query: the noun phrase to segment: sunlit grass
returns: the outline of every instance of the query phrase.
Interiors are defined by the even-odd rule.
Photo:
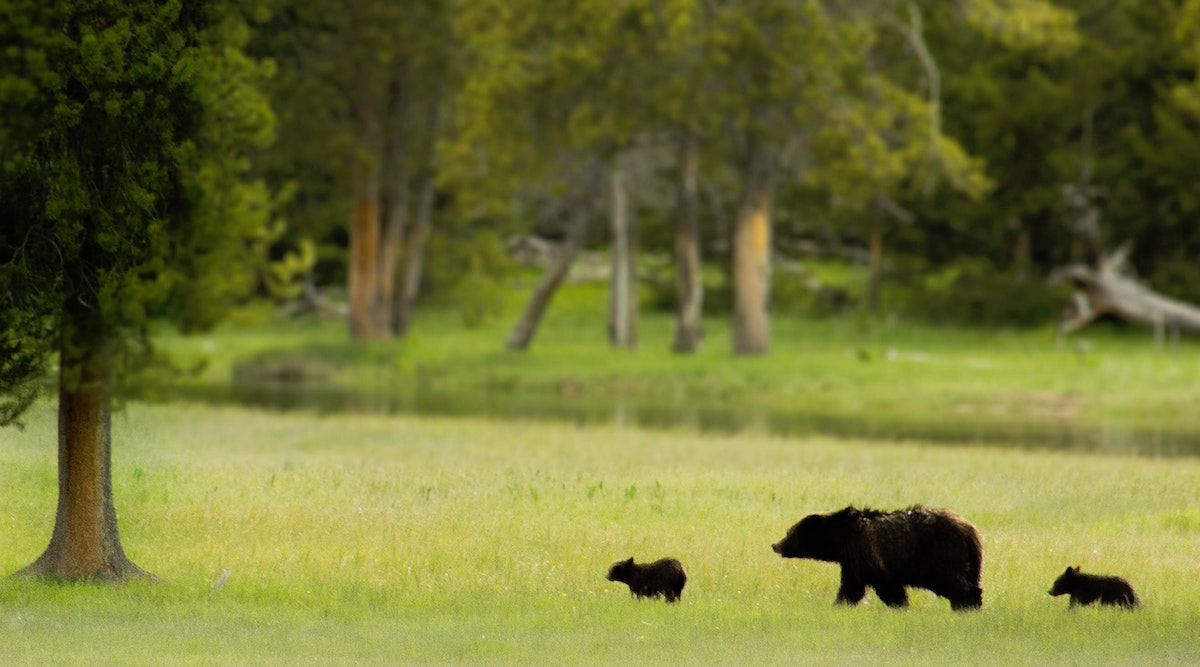
[[[1078,664],[1193,664],[1200,660],[1200,512],[1195,501],[1200,462],[808,438],[796,439],[475,420],[265,414],[234,409],[133,404],[114,420],[114,487],[124,544],[131,557],[162,580],[114,588],[0,581],[0,664],[247,664],[432,663],[509,664]],[[953,508],[978,525],[984,537],[984,610],[954,615],[945,601],[916,590],[907,612],[885,609],[872,594],[860,608],[836,609],[837,566],[779,559],[769,547],[801,514],[851,503],[891,508],[917,502]],[[53,406],[40,404],[23,432],[0,430],[0,570],[12,572],[38,555],[52,528],[56,481]],[[1073,613],[1045,591],[1065,565],[1128,577],[1145,602],[1138,612],[1086,609]],[[617,558],[669,556],[681,559],[690,577],[680,605],[634,601],[624,587],[603,580],[608,565]]]

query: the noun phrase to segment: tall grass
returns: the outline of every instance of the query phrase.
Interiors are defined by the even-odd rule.
[[[1196,664],[1200,658],[1200,516],[1195,494],[1200,462],[808,438],[784,439],[749,433],[725,436],[555,424],[374,416],[281,415],[230,409],[132,404],[114,420],[114,487],[123,540],[130,557],[162,578],[116,588],[10,580],[0,582],[0,659],[3,664],[963,664]],[[917,502],[952,508],[977,524],[984,538],[984,609],[955,615],[943,599],[915,590],[908,611],[887,609],[871,594],[859,608],[834,608],[837,566],[779,559],[768,546],[804,513],[854,504],[891,508]],[[40,404],[25,431],[0,430],[0,569],[11,572],[36,557],[50,536],[56,492],[53,410]],[[1066,565],[1128,577],[1145,602],[1135,613],[1089,608],[1071,613],[1045,590]],[[679,605],[633,600],[624,587],[603,580],[608,565],[617,558],[669,556],[682,560],[690,578]]]

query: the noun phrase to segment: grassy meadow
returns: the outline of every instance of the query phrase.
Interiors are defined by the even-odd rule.
[[[1197,501],[1200,461],[845,439],[624,429],[615,426],[399,416],[261,412],[237,408],[132,403],[114,418],[113,484],[124,545],[131,558],[161,579],[114,587],[0,579],[0,664],[498,664],[1112,664],[1187,665],[1200,663],[1200,506]],[[872,594],[857,608],[834,608],[837,566],[779,559],[769,547],[802,514],[852,503],[891,508],[915,502],[952,508],[978,525],[984,541],[984,609],[959,615],[927,591],[912,591],[909,611],[888,610]],[[0,570],[10,573],[36,557],[49,538],[55,502],[54,406],[39,404],[22,431],[0,430]],[[1138,612],[1088,608],[1068,613],[1066,600],[1045,594],[1055,576],[1072,564],[1129,578],[1144,600]],[[603,578],[610,562],[633,555],[640,560],[672,555],[682,560],[690,578],[679,605],[637,600]]]
[[[452,310],[424,311],[405,340],[348,344],[343,322],[242,322],[194,338],[159,330],[155,341],[183,367],[196,369],[168,391],[147,382],[113,419],[113,486],[125,550],[160,579],[113,587],[0,579],[0,664],[473,664],[912,664],[1200,664],[1200,412],[1200,355],[1189,341],[1156,350],[1148,332],[1094,329],[1056,347],[1052,330],[976,331],[860,317],[821,320],[776,313],[770,356],[732,358],[726,318],[707,319],[705,346],[693,356],[670,355],[671,322],[665,313],[644,313],[637,352],[610,349],[604,336],[604,287],[577,283],[560,290],[529,351],[513,355],[501,347],[529,285],[502,292],[502,314],[467,328]],[[859,608],[836,608],[837,566],[778,558],[769,547],[803,514],[853,504],[890,509],[916,503],[952,508],[979,526],[984,540],[984,609],[960,615],[929,592],[911,591],[908,611],[887,610],[872,593]],[[0,429],[0,572],[13,572],[37,557],[50,537],[56,498],[55,405],[46,400],[29,413],[25,430]],[[1045,593],[1066,565],[1129,578],[1145,602],[1136,613],[1090,608],[1068,613],[1066,600]],[[641,561],[670,555],[681,559],[690,577],[680,604],[633,600],[624,586],[603,579],[610,563],[631,556]],[[286,374],[298,396],[344,391],[340,404],[297,403],[298,410],[247,410],[236,391]],[[780,436],[779,416],[812,420],[812,431]],[[636,428],[642,409],[666,413],[655,429]],[[215,391],[218,400],[170,402],[198,389]],[[436,416],[448,395],[459,417]]]

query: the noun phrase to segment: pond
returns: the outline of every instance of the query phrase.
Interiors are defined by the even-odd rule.
[[[308,383],[267,382],[246,384],[174,387],[162,397],[281,411],[306,411],[324,414],[343,413],[408,414],[440,416],[474,416],[503,419],[556,420],[585,425],[610,425],[723,433],[755,432],[785,437],[822,435],[950,444],[971,444],[1154,457],[1200,456],[1200,434],[1159,429],[1132,429],[1062,420],[1002,419],[939,415],[925,420],[806,412],[801,409],[766,409],[713,401],[682,401],[566,396],[555,394],[528,395],[511,391],[489,391],[453,393],[430,390],[405,393],[382,390],[358,390]]]

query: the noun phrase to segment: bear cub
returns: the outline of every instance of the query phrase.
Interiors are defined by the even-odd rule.
[[[982,551],[979,533],[972,524],[951,511],[915,505],[901,510],[887,512],[850,506],[840,510],[808,515],[790,528],[783,539],[771,546],[783,558],[802,558],[841,564],[841,578],[836,603],[854,605],[862,601],[869,586],[886,605],[905,608],[908,604],[906,586],[927,589],[948,600],[955,611],[975,609],[982,607],[982,590],[980,586]]]
[[[1078,566],[1068,568],[1054,582],[1052,588],[1047,592],[1052,596],[1070,595],[1069,609],[1081,605],[1089,605],[1099,600],[1102,605],[1117,605],[1129,608],[1137,607],[1140,602],[1134,590],[1128,581],[1120,577],[1095,575],[1082,573]]]
[[[607,581],[626,583],[632,595],[638,598],[664,596],[667,603],[671,603],[680,599],[687,577],[679,560],[672,558],[665,558],[646,564],[636,564],[631,556],[628,560],[614,562],[607,573]]]

